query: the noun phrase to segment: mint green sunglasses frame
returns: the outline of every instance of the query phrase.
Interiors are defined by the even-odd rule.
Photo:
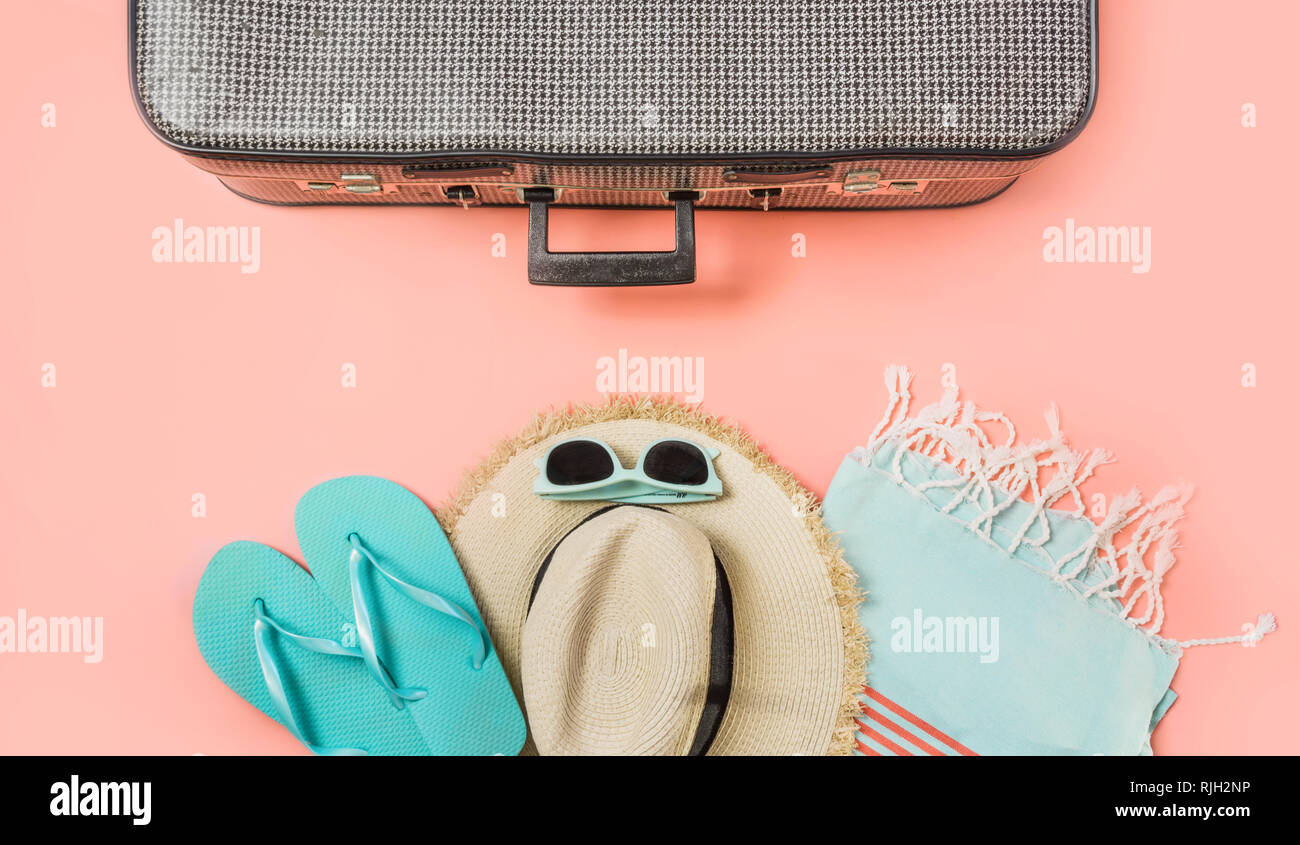
[[[634,504],[673,504],[710,501],[723,494],[722,483],[716,473],[714,461],[720,454],[720,450],[703,446],[681,437],[668,437],[659,439],[647,445],[642,451],[634,469],[626,469],[608,444],[595,438],[575,437],[561,441],[551,446],[543,456],[534,462],[539,472],[533,488],[534,493],[546,499],[558,501],[585,501],[596,500]],[[560,446],[575,442],[586,442],[598,445],[607,452],[614,469],[609,478],[578,485],[558,485],[550,482],[546,475],[546,468],[552,452]],[[644,473],[644,462],[647,454],[656,446],[667,442],[681,442],[697,448],[705,458],[708,469],[708,477],[704,484],[696,485],[675,484],[654,479]]]

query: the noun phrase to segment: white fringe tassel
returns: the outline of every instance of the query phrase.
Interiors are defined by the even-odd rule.
[[[1259,642],[1267,634],[1276,631],[1276,620],[1274,614],[1270,613],[1261,614],[1253,625],[1249,623],[1243,624],[1242,629],[1247,632],[1238,636],[1207,639],[1197,639],[1178,642],[1179,646],[1184,648],[1197,646],[1236,643],[1251,645]]]
[[[977,409],[971,401],[960,401],[957,388],[948,389],[941,400],[908,417],[913,375],[906,366],[890,365],[884,375],[889,397],[887,410],[866,445],[854,455],[867,466],[886,443],[895,446],[890,474],[893,480],[918,495],[937,488],[952,489],[955,495],[941,510],[952,518],[959,505],[976,506],[977,516],[959,521],[984,539],[989,539],[996,519],[1019,500],[1031,505],[1030,515],[1019,527],[1006,551],[1013,554],[1024,544],[1042,549],[1052,534],[1047,512],[1067,497],[1074,508],[1065,512],[1093,524],[1092,536],[1078,548],[1054,560],[1043,573],[1083,599],[1103,599],[1102,605],[1116,608],[1117,616],[1168,646],[1186,647],[1239,642],[1252,645],[1277,628],[1273,613],[1262,614],[1255,625],[1245,624],[1241,636],[1175,642],[1158,636],[1166,616],[1160,587],[1174,563],[1179,534],[1175,528],[1194,489],[1189,485],[1167,485],[1145,504],[1137,488],[1115,499],[1099,523],[1088,518],[1080,487],[1103,465],[1114,461],[1106,450],[1071,451],[1060,428],[1060,414],[1054,404],[1046,414],[1050,438],[1017,445],[1015,427],[1005,415]],[[901,462],[910,451],[946,463],[957,472],[956,479],[927,481],[915,487],[903,477]],[[984,430],[989,423],[1005,429],[1006,438],[995,444]],[[1104,577],[1084,583],[1082,575],[1099,571]],[[1127,531],[1124,541],[1116,546],[1116,538]]]

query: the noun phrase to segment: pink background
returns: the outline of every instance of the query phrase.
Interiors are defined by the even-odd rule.
[[[127,82],[123,4],[48,0],[9,7],[3,65],[4,330],[0,335],[0,524],[0,615],[104,616],[104,662],[86,666],[78,655],[0,655],[0,753],[298,753],[296,741],[225,688],[199,657],[189,623],[193,590],[208,559],[225,541],[254,538],[296,555],[292,516],[295,500],[314,483],[353,472],[391,477],[433,503],[445,500],[461,472],[543,406],[596,399],[596,359],[627,347],[633,355],[703,356],[705,409],[740,422],[812,489],[822,494],[846,450],[864,440],[885,405],[881,368],[890,361],[911,365],[922,402],[938,397],[941,365],[954,364],[966,397],[1009,414],[1030,437],[1046,433],[1040,412],[1055,399],[1075,447],[1106,446],[1118,456],[1089,490],[1110,495],[1184,479],[1198,485],[1166,594],[1171,637],[1230,636],[1264,609],[1277,612],[1281,629],[1253,650],[1232,646],[1191,650],[1173,684],[1182,696],[1154,737],[1157,753],[1296,753],[1298,583],[1295,537],[1296,301],[1294,34],[1300,21],[1293,4],[1152,0],[1102,3],[1101,104],[1082,138],[990,204],[959,210],[883,213],[701,213],[699,282],[691,287],[618,291],[538,289],[525,283],[525,211],[513,209],[282,209],[245,202],[156,142],[134,113]],[[233,264],[154,264],[151,232],[178,217],[193,225],[261,226],[261,272],[244,276]],[[1087,226],[1152,226],[1152,272],[1137,276],[1125,265],[1044,263],[1043,230],[1070,217]],[[672,236],[665,213],[567,211],[554,215],[560,248],[662,248]],[[1240,125],[1245,102],[1258,105],[1258,129]],[[339,386],[344,362],[357,365],[357,388]],[[807,259],[790,257],[793,233],[807,236]],[[1258,367],[1258,388],[1241,387],[1243,363]],[[191,517],[191,494],[206,495],[207,518]],[[41,366],[57,365],[57,388],[41,387]],[[506,234],[508,257],[491,257],[493,234]],[[42,104],[57,106],[57,127],[41,127]]]

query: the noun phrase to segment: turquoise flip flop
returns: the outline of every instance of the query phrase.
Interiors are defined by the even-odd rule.
[[[302,567],[273,549],[253,542],[235,542],[220,549],[205,570],[194,597],[193,622],[199,649],[211,669],[235,692],[281,724],[314,753],[328,755],[428,755],[429,749],[411,714],[394,707],[384,687],[376,683],[355,640],[355,630]]]
[[[316,581],[341,613],[356,619],[358,646],[377,686],[387,691],[393,706],[408,712],[418,725],[431,752],[445,755],[518,754],[526,738],[526,723],[455,556],[436,518],[420,499],[400,485],[376,477],[356,476],[328,481],[307,492],[298,503],[295,519],[299,544]]]

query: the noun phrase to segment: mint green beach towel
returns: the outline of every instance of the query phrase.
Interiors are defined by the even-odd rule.
[[[1110,456],[1103,451],[1077,452],[1067,446],[1054,408],[1048,413],[1049,438],[1020,444],[1010,420],[959,400],[956,389],[909,418],[911,376],[905,368],[891,366],[885,375],[891,398],[888,411],[867,444],[846,456],[826,495],[823,512],[868,595],[859,614],[873,645],[856,749],[862,755],[1151,754],[1150,736],[1176,697],[1170,686],[1186,646],[1234,642],[1253,645],[1274,627],[1271,614],[1263,615],[1240,636],[1181,643],[1160,635],[1165,613],[1160,586],[1174,562],[1178,523],[1192,491],[1188,486],[1167,487],[1145,502],[1137,490],[1111,500],[1103,518],[1089,519],[1080,487]]]

